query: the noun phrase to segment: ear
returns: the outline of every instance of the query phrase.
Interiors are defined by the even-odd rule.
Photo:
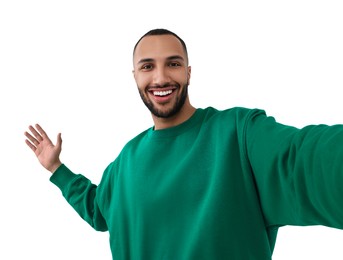
[[[187,71],[187,80],[188,86],[190,84],[191,72],[191,66],[188,66]]]

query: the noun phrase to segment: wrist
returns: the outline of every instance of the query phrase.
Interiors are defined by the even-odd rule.
[[[55,171],[62,165],[61,161],[59,161],[57,162],[50,167],[49,167],[48,171],[50,171],[53,175]]]

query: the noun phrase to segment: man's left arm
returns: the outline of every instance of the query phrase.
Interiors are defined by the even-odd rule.
[[[274,118],[259,114],[252,118],[246,129],[246,143],[247,155],[255,178],[263,212],[268,226],[281,225],[323,225],[343,229],[343,125],[313,125],[299,129],[277,123]]]

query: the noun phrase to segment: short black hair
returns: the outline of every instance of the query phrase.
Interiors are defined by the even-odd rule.
[[[188,61],[188,53],[186,45],[184,41],[178,35],[171,31],[166,29],[160,28],[156,29],[153,29],[144,34],[137,42],[134,47],[133,52],[133,56],[138,45],[143,38],[147,36],[168,35],[172,35],[178,39],[181,43],[186,55]]]

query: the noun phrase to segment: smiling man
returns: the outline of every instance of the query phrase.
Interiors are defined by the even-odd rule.
[[[144,103],[151,112],[156,130],[177,125],[188,119],[195,112],[195,108],[191,106],[188,95],[188,87],[190,80],[191,72],[191,68],[188,64],[188,59],[187,50],[183,40],[172,34],[159,34],[164,30],[155,30],[142,37],[135,47],[133,57],[134,69],[133,73],[137,84],[140,95]]]
[[[61,190],[63,195],[80,216],[96,230],[109,232],[113,259],[179,260],[202,259],[271,260],[278,228],[285,225],[322,225],[343,229],[343,187],[343,125],[311,125],[301,129],[277,123],[273,117],[268,117],[262,109],[232,108],[221,111],[211,107],[195,109],[191,104],[188,95],[188,87],[191,75],[186,46],[182,39],[168,30],[158,29],[147,32],[136,44],[133,55],[133,73],[142,100],[151,112],[154,126],[142,132],[127,143],[118,156],[105,170],[100,185],[93,184],[84,175],[74,174],[59,158],[62,147],[62,139],[59,133],[55,146],[40,125],[29,126],[30,133],[25,131],[27,145],[31,148],[42,165],[53,174],[50,179]]]

